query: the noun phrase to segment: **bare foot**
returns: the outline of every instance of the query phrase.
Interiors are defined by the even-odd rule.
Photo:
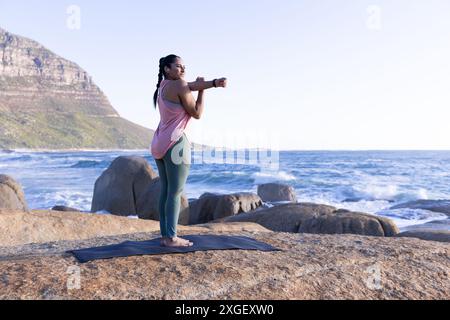
[[[165,238],[161,241],[163,246],[172,247],[180,247],[193,246],[193,243],[187,240],[177,237],[173,238]]]
[[[164,246],[166,241],[167,241],[168,238],[166,237],[162,237],[160,241],[160,245],[163,246]]]

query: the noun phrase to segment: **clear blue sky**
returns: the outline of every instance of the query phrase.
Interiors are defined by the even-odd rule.
[[[160,119],[151,102],[156,85],[159,58],[172,53],[180,55],[187,66],[187,81],[193,81],[198,75],[210,79],[223,76],[229,78],[229,87],[206,92],[205,116],[199,121],[193,119],[188,132],[192,141],[217,145],[217,138],[223,137],[223,145],[244,147],[270,140],[272,146],[283,150],[352,149],[450,149],[450,128],[448,124],[450,104],[450,0],[305,0],[275,1],[254,0],[202,1],[108,1],[0,0],[0,26],[14,33],[35,39],[54,52],[77,63],[88,72],[109,98],[114,108],[125,118],[155,130]],[[77,5],[81,10],[80,30],[72,30],[67,27],[69,5]]]

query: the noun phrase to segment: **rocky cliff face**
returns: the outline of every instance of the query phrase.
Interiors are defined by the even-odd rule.
[[[0,148],[55,148],[59,149],[86,148],[102,149],[107,148],[148,148],[153,135],[152,131],[121,118],[100,89],[93,82],[89,74],[76,64],[60,57],[35,41],[12,34],[0,28],[0,120],[3,124],[0,128]]]

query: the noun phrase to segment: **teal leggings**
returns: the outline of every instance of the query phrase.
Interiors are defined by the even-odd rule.
[[[162,159],[155,159],[158,168],[161,186],[161,191],[158,205],[160,217],[160,223],[161,235],[164,237],[176,237],[177,233],[177,225],[180,213],[181,201],[181,196],[189,173],[191,161],[191,150],[189,142],[184,133],[183,135],[167,152]]]

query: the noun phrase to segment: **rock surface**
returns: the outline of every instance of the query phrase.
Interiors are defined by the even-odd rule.
[[[133,219],[111,215],[82,213],[78,212],[62,212],[47,210],[33,210],[30,212],[25,212],[17,210],[10,210],[0,209],[0,247],[15,246],[24,244],[52,242],[63,240],[79,240],[99,237],[120,235],[139,232],[160,233],[160,226],[158,221],[148,220]],[[234,223],[230,224],[226,224],[228,230],[233,230],[240,231],[244,230],[251,231],[270,231],[259,225],[252,223]],[[213,224],[209,225],[198,225],[190,227],[190,230],[196,231],[205,229],[215,231],[221,231],[223,227],[221,224]],[[180,231],[186,230],[184,226],[178,225],[177,230]]]
[[[223,194],[205,193],[198,199],[189,204],[189,224],[194,224],[205,223],[213,220],[236,215],[243,212],[248,212],[256,209],[262,205],[262,200],[257,194],[243,192],[242,193],[228,194]]]
[[[7,175],[0,174],[0,209],[14,209],[28,211],[28,207],[23,190],[20,184],[11,177]]]
[[[368,214],[348,211],[330,206],[310,203],[296,203],[294,204],[285,204],[266,209],[260,209],[252,212],[244,213],[230,217],[215,220],[214,222],[255,222],[271,230],[275,231],[299,233],[342,234],[346,233],[377,236],[392,236],[398,233],[399,231],[395,224],[389,219]]]
[[[147,149],[155,132],[122,118],[112,106],[102,91],[94,83],[90,75],[76,64],[57,55],[35,41],[8,32],[0,28],[0,124],[0,148],[10,149],[16,148],[65,149],[85,148],[102,149]]]
[[[74,212],[62,212],[46,210],[33,210],[29,212],[18,211],[0,209],[0,246],[12,246],[21,244],[49,242],[63,240],[77,240],[104,236],[140,232],[151,232],[159,230],[159,223],[155,221],[140,221],[123,217],[108,215],[93,214]]]
[[[183,254],[152,255],[93,261],[85,264],[79,264],[72,255],[63,253],[67,250],[118,243],[128,240],[145,240],[159,236],[155,233],[141,233],[74,241],[65,241],[0,248],[0,299],[150,299],[154,300],[205,299],[235,300],[244,299],[450,299],[449,270],[449,244],[425,241],[411,238],[389,238],[348,235],[319,235],[282,233],[262,231],[227,230],[227,224],[221,224],[221,230],[211,231],[204,227],[185,227],[181,235],[210,233],[244,235],[270,244],[284,251],[270,252],[235,250],[202,251]]]
[[[257,192],[258,196],[265,202],[271,202],[284,201],[297,202],[297,200],[294,188],[292,186],[276,183],[265,183],[267,184],[258,185]]]

